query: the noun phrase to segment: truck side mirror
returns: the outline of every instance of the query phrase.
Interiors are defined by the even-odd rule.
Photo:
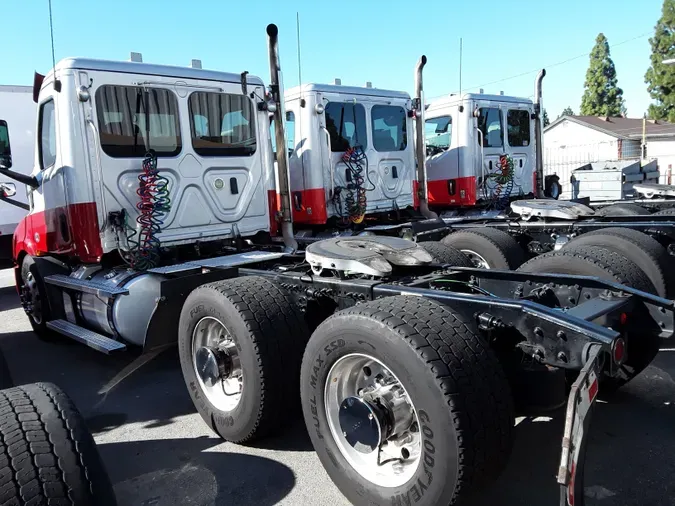
[[[8,198],[12,197],[16,195],[16,188],[15,184],[11,183],[0,183],[0,197],[7,198]]]
[[[4,120],[0,120],[0,167],[8,169],[12,166],[11,151],[10,146],[9,133],[6,121]]]

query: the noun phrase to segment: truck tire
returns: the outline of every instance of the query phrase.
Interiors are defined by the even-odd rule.
[[[671,208],[664,209],[654,213],[652,214],[662,216],[665,215],[675,215],[675,207],[671,207]]]
[[[460,250],[472,260],[472,266],[491,269],[509,270],[518,268],[525,260],[525,255],[523,249],[514,238],[504,231],[489,227],[468,229],[452,233],[443,238],[442,243]]]
[[[654,287],[639,267],[625,257],[606,249],[594,246],[586,246],[573,249],[566,249],[541,255],[527,262],[517,270],[525,272],[540,272],[592,276],[630,286],[651,293],[655,293]],[[651,362],[658,352],[660,343],[658,338],[650,332],[644,333],[632,318],[631,322],[634,326],[627,332],[627,358],[620,368],[619,376],[614,378],[607,376],[602,378],[601,386],[603,393],[608,393],[626,384],[641,372]]]
[[[671,260],[665,248],[657,241],[648,235],[636,230],[616,227],[612,227],[582,234],[566,244],[563,249],[575,248],[583,246],[597,246],[605,248],[625,256],[637,265],[649,278],[659,296],[666,298],[670,297],[675,287],[675,278],[671,272]]]
[[[650,215],[649,211],[645,208],[639,205],[632,203],[619,203],[600,208],[595,214],[599,216],[622,216],[645,215]]]
[[[447,264],[458,267],[473,267],[471,260],[462,252],[455,248],[437,241],[425,241],[418,244],[429,253],[430,253],[436,262],[444,264]]]
[[[46,322],[51,319],[51,312],[43,277],[39,270],[37,265],[31,256],[26,255],[23,260],[21,265],[22,297],[29,299],[32,309],[28,311],[24,302],[24,309],[34,332],[41,340],[52,340],[58,335],[46,327]]]
[[[223,439],[239,443],[248,442],[267,436],[283,426],[298,407],[299,373],[303,350],[309,335],[303,315],[291,298],[275,283],[264,278],[251,276],[232,279],[201,285],[187,297],[180,316],[178,346],[183,376],[195,406],[206,423]],[[230,368],[230,373],[225,382],[222,375],[225,371],[222,367]],[[201,376],[197,374],[197,360],[200,364]]]
[[[582,256],[594,258],[602,264],[605,268],[617,273],[625,280],[622,284],[656,295],[656,288],[644,271],[634,262],[622,253],[611,250],[605,247],[586,245],[578,245],[566,249]]]
[[[0,390],[9,388],[15,385],[14,384],[9,367],[4,354],[0,350]]]
[[[23,506],[35,505],[114,506],[116,502],[112,487],[93,440],[80,413],[69,398],[55,385],[47,383],[36,383],[0,391],[0,433],[2,441],[0,445],[0,504]]]
[[[355,505],[413,504],[424,506],[458,504],[478,488],[495,479],[503,470],[512,447],[514,420],[513,401],[508,382],[501,365],[486,342],[473,333],[461,317],[442,305],[421,297],[395,296],[360,304],[334,314],[320,325],[310,339],[303,360],[301,376],[301,395],[304,417],[314,447],[324,467],[341,492]],[[377,451],[378,444],[369,439],[381,414],[396,427],[398,437],[409,441],[397,449],[403,459],[416,452],[403,453],[407,443],[421,452],[406,465],[400,460],[400,474],[392,475],[394,464],[384,462],[392,454]],[[385,388],[375,391],[375,396],[388,388],[399,392],[399,410],[390,419],[386,413],[386,394],[369,401],[376,416],[359,411],[367,402],[355,400],[379,378]],[[408,425],[400,425],[399,414],[409,414]],[[378,452],[382,465],[373,465],[373,450]],[[368,462],[359,456],[370,451]]]

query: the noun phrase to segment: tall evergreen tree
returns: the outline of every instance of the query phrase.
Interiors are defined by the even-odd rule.
[[[575,114],[570,106],[567,106],[562,112],[560,116],[572,116]]]
[[[618,87],[615,65],[610,56],[610,48],[606,37],[600,33],[590,54],[590,63],[587,72],[581,106],[581,114],[593,116],[619,116],[625,113],[625,109],[622,89]]]
[[[648,114],[650,118],[667,120],[675,123],[675,66],[662,64],[664,60],[675,58],[675,0],[664,0],[661,17],[655,27],[654,37],[650,38],[650,42],[652,50],[650,67],[647,71],[645,78],[650,95],[655,102],[649,106]]]
[[[546,127],[550,124],[550,120],[547,112],[545,108],[544,107],[543,114],[543,126]]]

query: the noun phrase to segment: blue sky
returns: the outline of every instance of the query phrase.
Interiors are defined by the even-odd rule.
[[[425,76],[427,98],[459,90],[459,38],[463,38],[463,89],[471,91],[481,86],[489,92],[531,97],[537,68],[546,67],[548,74],[544,82],[544,103],[552,120],[569,104],[578,114],[588,55],[560,65],[552,65],[589,52],[599,31],[606,34],[611,50],[630,117],[641,117],[650,101],[644,82],[650,51],[648,40],[660,15],[662,0],[569,0],[564,2],[540,0],[424,1],[370,0],[330,2],[305,0],[287,1],[194,0],[190,2],[171,0],[53,0],[54,33],[56,58],[79,56],[127,60],[130,51],[142,52],[144,61],[187,66],[192,58],[201,58],[204,68],[236,72],[247,70],[269,82],[265,27],[270,21],[279,25],[282,65],[287,88],[298,83],[295,11],[300,13],[302,67],[302,82],[329,82],[340,76],[344,85],[361,85],[370,80],[375,87],[412,91],[414,66],[421,53],[429,58]],[[2,0],[3,61],[0,84],[31,84],[34,70],[45,73],[51,66],[48,0]]]

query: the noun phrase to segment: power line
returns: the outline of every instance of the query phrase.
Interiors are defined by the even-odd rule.
[[[468,90],[485,87],[532,74],[538,72],[542,67],[547,69],[565,64],[570,62],[590,55],[590,51],[561,61],[532,70],[515,75],[476,86],[465,87],[464,89]],[[651,31],[649,31],[634,37],[609,46],[611,48],[619,46],[645,37],[650,35]],[[427,100],[430,100],[437,97],[433,97]],[[444,94],[443,96],[448,94]]]

